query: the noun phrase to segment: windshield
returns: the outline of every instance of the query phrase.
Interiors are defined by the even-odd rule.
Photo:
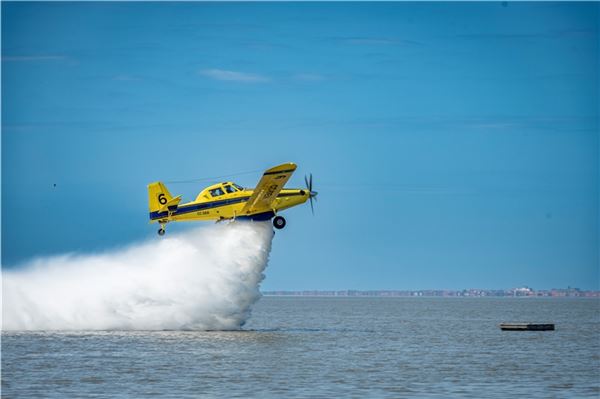
[[[238,189],[239,191],[243,191],[244,189],[244,188],[234,183],[232,183],[234,187]]]

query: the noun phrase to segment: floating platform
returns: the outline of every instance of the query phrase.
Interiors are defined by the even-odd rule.
[[[501,323],[500,326],[501,330],[506,331],[546,331],[555,330],[555,325],[548,323],[544,324],[534,323]]]

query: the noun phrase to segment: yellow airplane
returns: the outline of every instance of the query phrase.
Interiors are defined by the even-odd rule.
[[[164,235],[166,224],[175,221],[203,221],[214,220],[219,221],[231,219],[263,221],[273,219],[274,228],[281,229],[286,226],[286,220],[281,216],[277,215],[279,211],[301,204],[309,200],[313,211],[313,200],[319,194],[312,190],[312,173],[309,178],[305,177],[306,189],[282,189],[296,169],[295,163],[285,163],[266,170],[255,189],[246,189],[232,182],[225,182],[212,185],[201,191],[193,202],[181,204],[181,196],[173,197],[162,182],[155,182],[148,185],[150,223],[158,222],[160,226],[157,234]]]

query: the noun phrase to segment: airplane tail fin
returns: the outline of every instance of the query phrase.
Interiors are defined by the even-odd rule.
[[[150,213],[157,212],[164,212],[164,211],[176,209],[178,204],[181,200],[181,196],[173,197],[169,191],[166,187],[162,182],[155,182],[148,185],[149,209]]]

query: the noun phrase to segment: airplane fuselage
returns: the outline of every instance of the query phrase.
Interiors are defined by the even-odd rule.
[[[270,209],[259,213],[241,212],[246,203],[253,193],[253,190],[244,189],[233,193],[229,193],[209,199],[199,195],[200,198],[194,201],[182,204],[172,211],[154,212],[150,212],[150,216],[151,222],[166,221],[204,221],[230,219],[270,220],[279,211],[304,203],[309,199],[309,192],[304,189],[284,189],[279,192]],[[217,186],[211,186],[212,189]]]

